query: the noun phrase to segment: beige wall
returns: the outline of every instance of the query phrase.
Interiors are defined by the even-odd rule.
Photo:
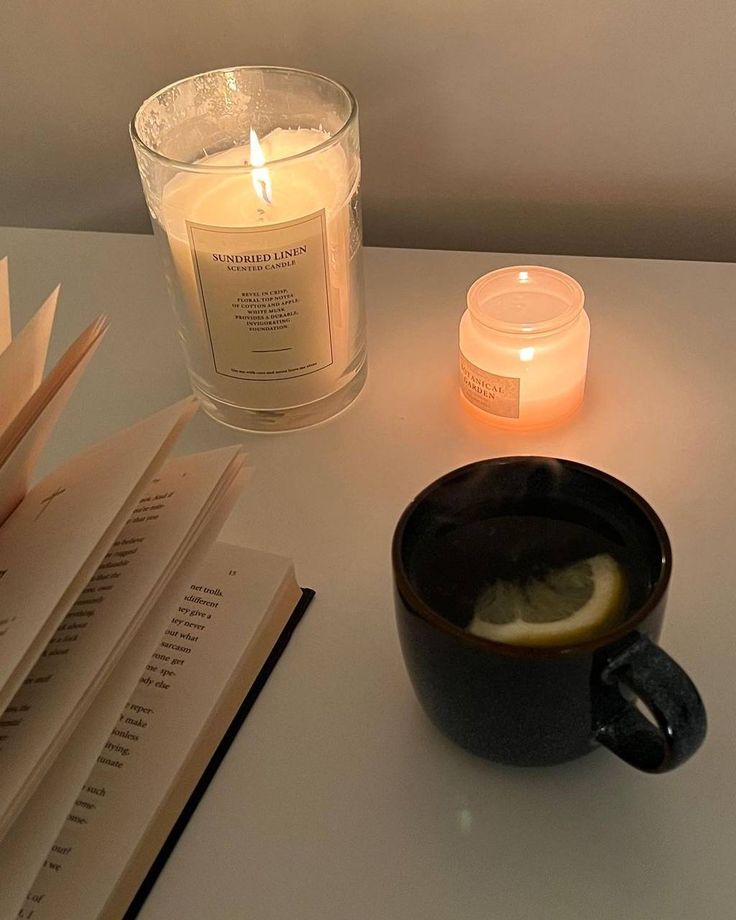
[[[127,122],[140,101],[161,86],[196,71],[244,63],[277,63],[323,72],[349,85],[360,101],[364,172],[364,210],[367,242],[383,245],[733,260],[736,256],[736,6],[729,0],[334,0],[3,0],[0,10],[0,224],[148,232],[149,226],[127,135]]]

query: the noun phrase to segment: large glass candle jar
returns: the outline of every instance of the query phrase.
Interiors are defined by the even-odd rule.
[[[322,76],[284,68],[242,67],[199,74],[165,88],[143,103],[131,124],[131,134],[155,234],[158,239],[193,387],[208,413],[225,424],[249,430],[281,430],[306,426],[330,417],[355,399],[366,377],[364,316],[361,273],[360,162],[356,101],[347,89]]]
[[[583,308],[584,292],[578,282],[562,272],[540,266],[514,266],[491,272],[478,279],[468,290],[467,308],[460,322],[459,337],[461,391],[466,401],[487,420],[502,428],[533,429],[555,424],[573,413],[582,403],[585,385],[590,328],[589,320]]]

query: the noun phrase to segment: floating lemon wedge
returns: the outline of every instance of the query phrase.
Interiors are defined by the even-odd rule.
[[[474,609],[474,616],[467,629],[476,635],[499,642],[518,645],[539,646],[563,645],[585,641],[601,632],[621,614],[626,600],[626,584],[623,569],[611,555],[603,553],[560,569],[550,570],[541,577],[516,581],[496,580],[478,597]]]

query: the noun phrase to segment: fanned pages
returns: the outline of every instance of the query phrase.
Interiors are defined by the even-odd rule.
[[[106,317],[100,317],[91,324],[70,347],[51,372],[33,394],[0,437],[0,524],[5,520],[27,492],[37,460],[66,404],[107,327]]]
[[[8,261],[6,257],[0,261],[0,525],[27,493],[38,457],[107,326],[107,319],[102,315],[89,325],[66,351],[44,381],[43,375],[59,291],[58,285],[16,338],[12,340],[8,278]]]
[[[105,332],[108,320],[102,315],[82,332],[44,379],[43,374],[56,308],[57,287],[13,341],[6,260],[0,260],[0,920],[122,919],[138,886],[166,857],[155,858],[186,802],[189,815],[193,788],[201,793],[314,592],[299,589],[289,560],[215,542],[246,478],[242,448],[234,446],[166,460],[174,443],[198,406],[193,396],[168,407],[84,451],[32,486],[38,457]]]
[[[0,354],[0,437],[22,409],[41,383],[53,324],[59,289],[57,286],[23,329]]]
[[[168,583],[161,596],[117,664],[65,746],[0,844],[0,920],[15,920],[36,875],[77,798],[80,789],[108,738],[111,729],[135,689],[137,683],[169,624],[180,597],[186,593],[193,573],[208,553],[242,489],[245,478],[240,472],[242,456],[231,463],[219,494],[213,497],[211,512],[193,546]]]
[[[202,524],[207,520],[223,483],[232,478],[232,467],[239,459],[239,448],[227,448],[168,461],[142,495],[128,520],[86,587],[82,591],[0,719],[0,840],[82,716],[92,699],[199,534]]]
[[[141,491],[196,408],[196,402],[191,398],[166,409],[100,443],[49,475],[32,489],[0,529],[0,710],[5,710],[60,623],[106,553],[115,536],[132,511]]]

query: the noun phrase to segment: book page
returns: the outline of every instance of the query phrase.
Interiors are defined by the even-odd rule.
[[[104,556],[124,521],[129,517],[142,488],[150,481],[176,437],[198,406],[192,397],[153,415],[74,458],[37,484],[0,529],[0,711],[4,711],[58,626]]]
[[[3,257],[0,261],[0,355],[8,347],[12,339],[9,292],[8,261],[7,257]]]
[[[5,463],[50,400],[60,388],[72,372],[98,341],[107,329],[107,318],[101,315],[89,325],[67,349],[21,411],[0,437],[0,465]]]
[[[149,485],[87,586],[83,589],[0,719],[0,839],[81,717],[92,698],[189,549],[211,512],[212,503],[232,464],[239,458],[239,448],[230,448],[169,460]]]
[[[98,345],[107,327],[106,320],[100,318],[85,330],[28,400],[0,436],[0,525],[18,505],[28,490],[33,472],[39,456],[91,357]]]
[[[4,838],[0,847],[0,920],[15,920],[34,879],[38,873],[98,756],[120,714],[133,693],[140,677],[155,650],[179,603],[192,581],[192,574],[211,550],[214,542],[242,490],[245,473],[234,463],[225,488],[219,498],[213,501],[213,510],[199,537],[97,695],[80,723]]]
[[[288,560],[225,544],[216,544],[183,594],[159,644],[103,748],[41,870],[18,917],[43,920],[74,916],[75,920],[120,919],[229,724],[301,596]]]
[[[0,436],[4,432],[33,394],[41,383],[53,324],[59,288],[57,287],[22,330],[4,350],[0,352]]]

